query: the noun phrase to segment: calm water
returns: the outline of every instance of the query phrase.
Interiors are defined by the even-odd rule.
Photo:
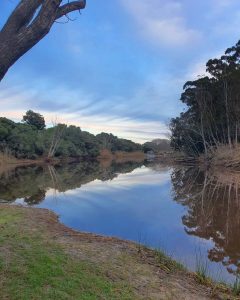
[[[238,193],[240,185],[240,176],[232,174],[211,174],[207,171],[202,171],[196,168],[182,167],[171,168],[157,163],[140,163],[108,164],[102,165],[96,162],[83,162],[83,163],[52,167],[53,166],[18,168],[11,172],[0,174],[0,200],[51,209],[59,215],[61,222],[74,229],[127,239],[143,243],[149,246],[163,249],[179,261],[183,262],[190,269],[195,270],[197,257],[203,262],[207,263],[212,277],[218,280],[233,281],[240,268],[240,201]]]

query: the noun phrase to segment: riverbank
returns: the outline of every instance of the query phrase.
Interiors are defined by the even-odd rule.
[[[102,151],[99,156],[94,158],[78,157],[63,157],[53,158],[49,159],[45,157],[40,157],[37,159],[18,159],[12,156],[6,155],[0,152],[0,169],[16,167],[20,166],[35,165],[44,164],[48,163],[53,164],[77,162],[85,160],[97,160],[101,162],[105,162],[106,161],[110,162],[114,161],[118,163],[122,163],[131,161],[135,162],[139,162],[144,161],[146,157],[144,153],[140,151],[130,152],[116,151],[114,154],[109,151]]]
[[[1,299],[143,299],[236,299],[228,288],[215,284],[208,280],[201,284],[198,276],[185,270],[181,265],[168,258],[161,252],[148,249],[134,243],[113,238],[108,238],[72,230],[59,223],[56,215],[48,210],[16,206],[0,205],[0,225],[1,229],[0,240],[0,287]]]

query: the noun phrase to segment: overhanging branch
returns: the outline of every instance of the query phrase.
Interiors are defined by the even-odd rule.
[[[62,17],[63,16],[67,15],[69,13],[77,10],[84,9],[86,5],[86,0],[79,0],[81,1],[76,1],[70,2],[61,6],[57,11],[56,20]]]

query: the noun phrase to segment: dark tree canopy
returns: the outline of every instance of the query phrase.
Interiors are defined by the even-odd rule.
[[[221,145],[228,145],[230,149],[235,145],[240,142],[240,40],[236,45],[226,50],[223,56],[219,58],[209,60],[206,65],[206,70],[210,76],[201,77],[193,81],[188,81],[183,88],[184,90],[180,99],[187,107],[186,111],[180,114],[180,116],[172,119],[170,125],[172,133],[171,140],[171,144],[175,150],[183,151],[191,154],[198,155],[203,152],[206,154]]]
[[[48,34],[55,21],[64,16],[68,16],[68,14],[74,11],[78,11],[85,8],[86,4],[86,0],[73,1],[53,0],[21,0],[11,14],[0,32],[0,81],[1,81],[11,66],[23,55]]]
[[[45,122],[44,118],[41,114],[31,111],[33,110],[29,110],[25,113],[27,114],[23,116],[23,122],[24,122],[29,125],[31,125],[35,127],[39,130],[41,130],[45,128]]]

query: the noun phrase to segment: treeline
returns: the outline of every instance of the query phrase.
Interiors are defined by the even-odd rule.
[[[206,70],[209,75],[204,77],[200,77],[193,81],[186,82],[183,88],[183,92],[180,100],[187,106],[187,110],[181,113],[180,116],[171,120],[170,125],[172,134],[171,139],[171,145],[175,150],[182,151],[188,154],[197,155],[203,153],[207,154],[222,145],[226,145],[230,148],[234,148],[236,144],[240,142],[240,40],[236,45],[226,50],[224,55],[217,59],[210,59],[206,65]]]
[[[111,134],[103,133],[96,135],[90,134],[89,132],[83,131],[78,127],[72,125],[68,126],[65,124],[57,124],[50,128],[46,128],[45,121],[43,116],[30,110],[23,116],[23,120],[20,124],[6,118],[0,118],[0,152],[5,153],[20,159],[35,159],[42,157],[50,159],[54,157],[84,157],[93,158],[98,156],[103,148],[112,151],[110,152],[121,151],[130,152],[142,150],[142,146],[129,140],[124,139],[120,139]]]
[[[167,152],[171,150],[170,143],[170,141],[166,139],[155,139],[150,142],[147,142],[143,144],[143,151],[146,153],[150,151],[153,151],[154,153]]]

